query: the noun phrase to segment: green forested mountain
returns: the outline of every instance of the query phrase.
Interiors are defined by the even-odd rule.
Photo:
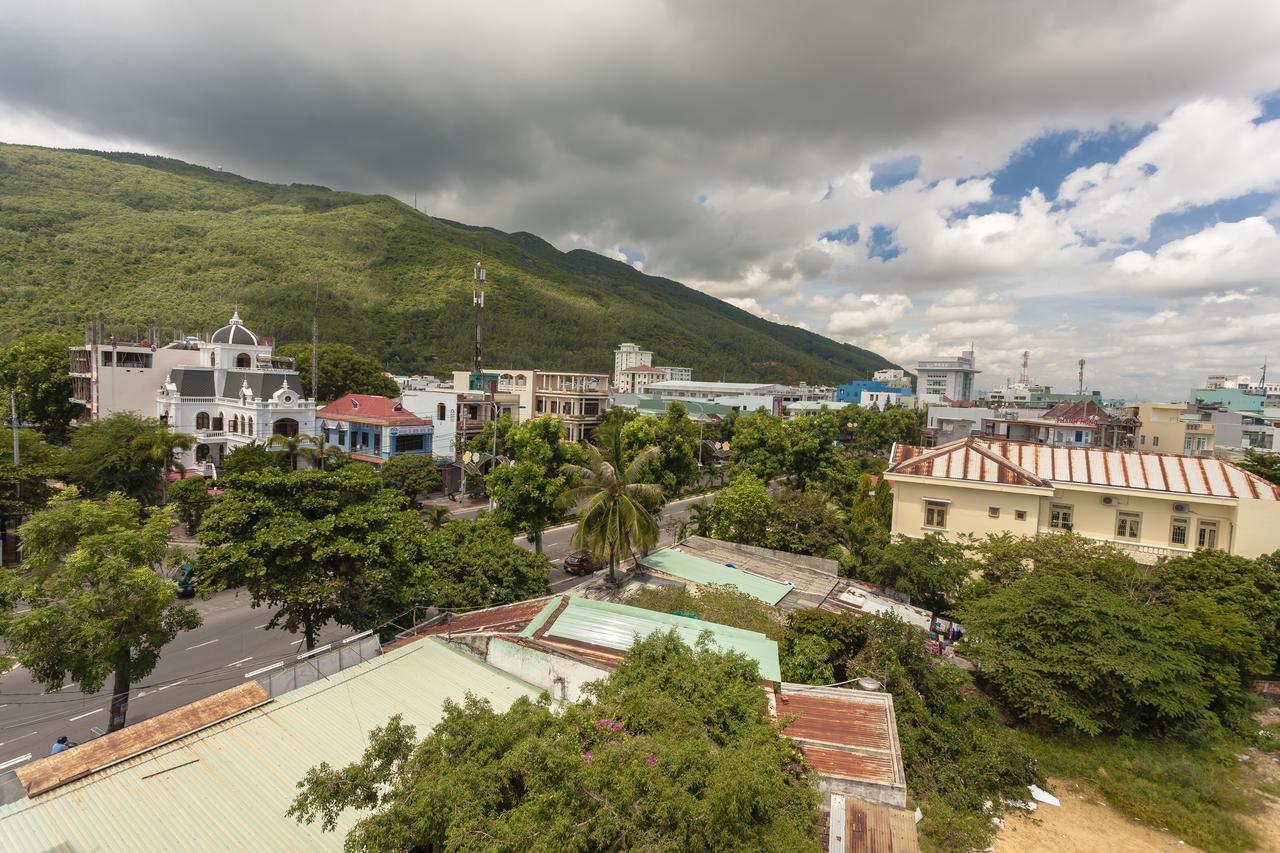
[[[424,215],[389,197],[337,192],[316,186],[267,184],[169,159],[131,154],[78,152],[0,144],[0,341],[35,331],[60,330],[76,337],[94,316],[119,333],[150,326],[206,333],[223,324],[237,305],[248,326],[283,342],[309,340],[313,305],[319,293],[321,339],[355,345],[396,370],[441,372],[467,364],[471,349],[471,265],[481,257],[489,271],[483,332],[486,365],[611,371],[613,347],[624,339],[654,350],[660,363],[692,366],[698,379],[834,382],[860,378],[890,363],[876,354],[793,327],[774,324],[668,279],[645,275],[620,262],[584,250],[562,252],[534,235],[467,226]]]

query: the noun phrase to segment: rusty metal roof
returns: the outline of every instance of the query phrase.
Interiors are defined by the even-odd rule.
[[[832,795],[827,825],[827,853],[918,853],[919,847],[914,815],[907,811],[837,793]]]
[[[778,720],[787,721],[783,733],[799,744],[807,760],[818,775],[867,783],[900,793],[905,803],[905,779],[891,694],[838,688],[825,688],[783,683],[779,695],[771,695],[771,710]]]
[[[251,681],[156,716],[68,750],[32,762],[18,769],[15,773],[29,797],[34,797],[144,752],[154,747],[187,735],[269,701],[270,697],[257,681]]]
[[[1167,493],[1195,497],[1234,498],[1280,501],[1280,488],[1221,459],[1101,448],[1058,447],[1036,443],[970,437],[935,448],[895,445],[889,476],[896,474],[1046,488],[1056,485],[1080,485]]]

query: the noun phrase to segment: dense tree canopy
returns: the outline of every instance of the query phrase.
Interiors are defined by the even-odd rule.
[[[229,477],[233,475],[270,469],[285,469],[288,465],[288,459],[283,455],[270,449],[266,444],[252,441],[235,448],[223,458],[217,469],[219,477]]]
[[[678,401],[671,401],[666,414],[657,418],[641,417],[633,419],[621,427],[621,434],[628,460],[650,446],[657,446],[660,451],[645,474],[645,480],[660,484],[668,497],[674,497],[698,479],[698,450],[704,429],[689,418],[686,407]]]
[[[474,522],[454,521],[445,523],[428,533],[422,540],[407,591],[413,601],[425,603],[444,609],[470,609],[524,600],[549,593],[550,563],[546,556],[532,553],[514,544],[509,530],[487,517]]]
[[[203,477],[189,477],[174,483],[167,489],[167,500],[177,516],[191,534],[196,534],[204,514],[214,502],[214,497],[210,492],[211,482]]]
[[[384,368],[377,360],[352,346],[341,343],[320,343],[317,352],[318,379],[317,394],[319,401],[331,401],[350,393],[376,395],[397,398],[400,393],[399,386],[385,374]],[[303,393],[311,395],[311,344],[287,344],[278,348],[279,355],[294,359]]]
[[[543,532],[564,515],[563,499],[566,492],[574,483],[572,476],[565,472],[565,465],[581,458],[575,445],[563,440],[563,425],[559,418],[547,415],[507,427],[500,435],[502,446],[509,462],[496,465],[486,477],[487,490],[496,503],[493,513],[496,520],[512,531],[525,533],[536,549],[541,553]]]
[[[12,455],[7,446],[0,454],[0,518],[24,516],[44,506],[52,492],[47,480],[62,478],[64,471],[63,450],[45,443],[41,435],[31,430],[22,429],[18,431],[20,465],[15,469]]]
[[[797,747],[781,736],[770,719],[755,663],[738,654],[715,651],[708,641],[690,649],[673,634],[656,634],[637,643],[614,675],[596,684],[588,698],[557,712],[546,698],[536,703],[522,698],[501,714],[479,699],[446,706],[445,718],[423,740],[397,717],[373,733],[362,761],[337,770],[324,763],[308,772],[289,814],[331,829],[338,814],[353,807],[367,813],[346,838],[349,851],[453,849],[618,850],[818,850],[818,794],[809,781]]]
[[[416,503],[418,498],[422,493],[436,490],[442,487],[443,480],[435,463],[430,455],[397,454],[392,456],[380,466],[379,474],[384,486],[405,496],[411,505]]]
[[[349,466],[336,471],[296,471],[265,470],[224,479],[222,496],[205,514],[199,533],[202,544],[199,568],[202,589],[211,590],[244,585],[255,604],[277,608],[269,624],[285,626],[290,632],[303,631],[308,649],[313,647],[317,630],[330,620],[357,629],[376,627],[403,605],[426,531],[416,513],[405,509],[403,496],[383,488],[377,473],[363,466]]]
[[[838,555],[837,546],[845,525],[844,513],[824,493],[815,489],[804,491],[786,489],[772,497],[763,545],[768,548],[799,554],[829,557]]]
[[[1262,453],[1248,449],[1243,460],[1238,463],[1244,469],[1275,484],[1280,485],[1280,453]]]
[[[189,449],[195,442],[191,436],[171,431],[166,424],[157,419],[143,418],[129,412],[122,412],[77,428],[71,437],[70,450],[65,459],[65,470],[68,479],[91,497],[102,498],[113,492],[119,492],[145,505],[156,504],[160,494],[163,474],[176,468],[175,453],[178,449]]]
[[[5,601],[23,600],[29,609],[21,613],[4,607],[0,625],[10,656],[26,667],[35,680],[49,690],[61,688],[68,679],[78,682],[83,693],[93,694],[114,674],[109,730],[115,731],[125,724],[131,684],[150,674],[159,660],[161,648],[181,632],[200,625],[199,613],[176,601],[177,586],[164,575],[170,519],[165,512],[156,512],[144,523],[137,502],[115,494],[100,502],[80,500],[75,489],[68,489],[50,501],[48,508],[34,515],[20,530],[24,546],[24,562],[19,570],[4,569],[0,576]]]
[[[761,544],[766,536],[772,504],[766,485],[752,473],[744,472],[735,476],[728,486],[718,491],[711,506],[708,523],[710,535],[714,538],[746,544]]]
[[[84,407],[71,401],[72,387],[69,375],[69,340],[57,334],[43,333],[28,336],[0,349],[0,403],[6,422],[10,414],[10,392],[16,392],[17,414],[20,423],[35,426],[47,436],[60,440],[67,435],[70,422],[82,413]]]

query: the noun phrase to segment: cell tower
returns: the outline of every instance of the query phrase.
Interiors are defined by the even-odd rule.
[[[477,262],[474,267],[473,272],[474,281],[473,302],[475,314],[475,345],[472,372],[478,376],[481,372],[482,367],[481,350],[481,315],[484,304],[484,284],[486,276],[486,272],[481,262]]]
[[[1019,381],[1023,385],[1029,385],[1030,381],[1028,369],[1029,363],[1029,350],[1024,350],[1021,361],[1022,370]]]
[[[1078,379],[1078,395],[1083,395],[1084,391],[1084,368],[1086,363],[1085,359],[1081,358],[1078,363],[1079,368]]]

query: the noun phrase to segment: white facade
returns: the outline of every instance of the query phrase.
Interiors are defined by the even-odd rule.
[[[649,384],[661,381],[666,381],[667,377],[664,369],[644,366],[638,366],[624,369],[615,383],[616,388],[627,393],[636,394],[642,394]]]
[[[974,399],[974,378],[978,372],[973,350],[963,352],[958,358],[925,360],[917,364],[917,393],[919,401],[926,404],[941,404],[949,401],[969,401]]]
[[[907,380],[907,374],[905,370],[901,369],[882,369],[874,372],[872,378],[873,381],[889,383],[900,382]]]
[[[637,344],[627,342],[619,345],[615,352],[615,364],[613,374],[615,386],[621,388],[623,371],[629,368],[641,366],[652,366],[653,352],[641,350]]]
[[[432,443],[432,454],[436,461],[450,463],[455,462],[459,451],[458,441],[459,393],[447,386],[425,388],[414,388],[403,391],[400,401],[403,408],[420,417],[431,419],[434,427]]]
[[[304,398],[295,369],[273,357],[273,347],[246,328],[236,313],[229,324],[213,334],[208,342],[198,342],[199,363],[171,368],[153,399],[154,412],[174,430],[195,436],[197,444],[192,449],[181,453],[177,460],[185,466],[213,475],[219,462],[237,447],[256,441],[264,444],[274,435],[315,434],[315,401]]]
[[[103,419],[120,412],[128,412],[145,417],[154,417],[157,390],[173,367],[201,364],[201,354],[198,343],[193,338],[157,348],[145,343],[94,343],[70,349],[70,374],[72,385],[72,400],[85,406],[84,419],[89,420]]]
[[[688,367],[664,366],[658,366],[657,369],[663,372],[663,381],[674,381],[687,382],[692,381],[692,369]]]
[[[869,391],[862,391],[859,396],[858,405],[862,407],[873,407],[882,411],[888,407],[901,405],[902,396],[901,392]]]

